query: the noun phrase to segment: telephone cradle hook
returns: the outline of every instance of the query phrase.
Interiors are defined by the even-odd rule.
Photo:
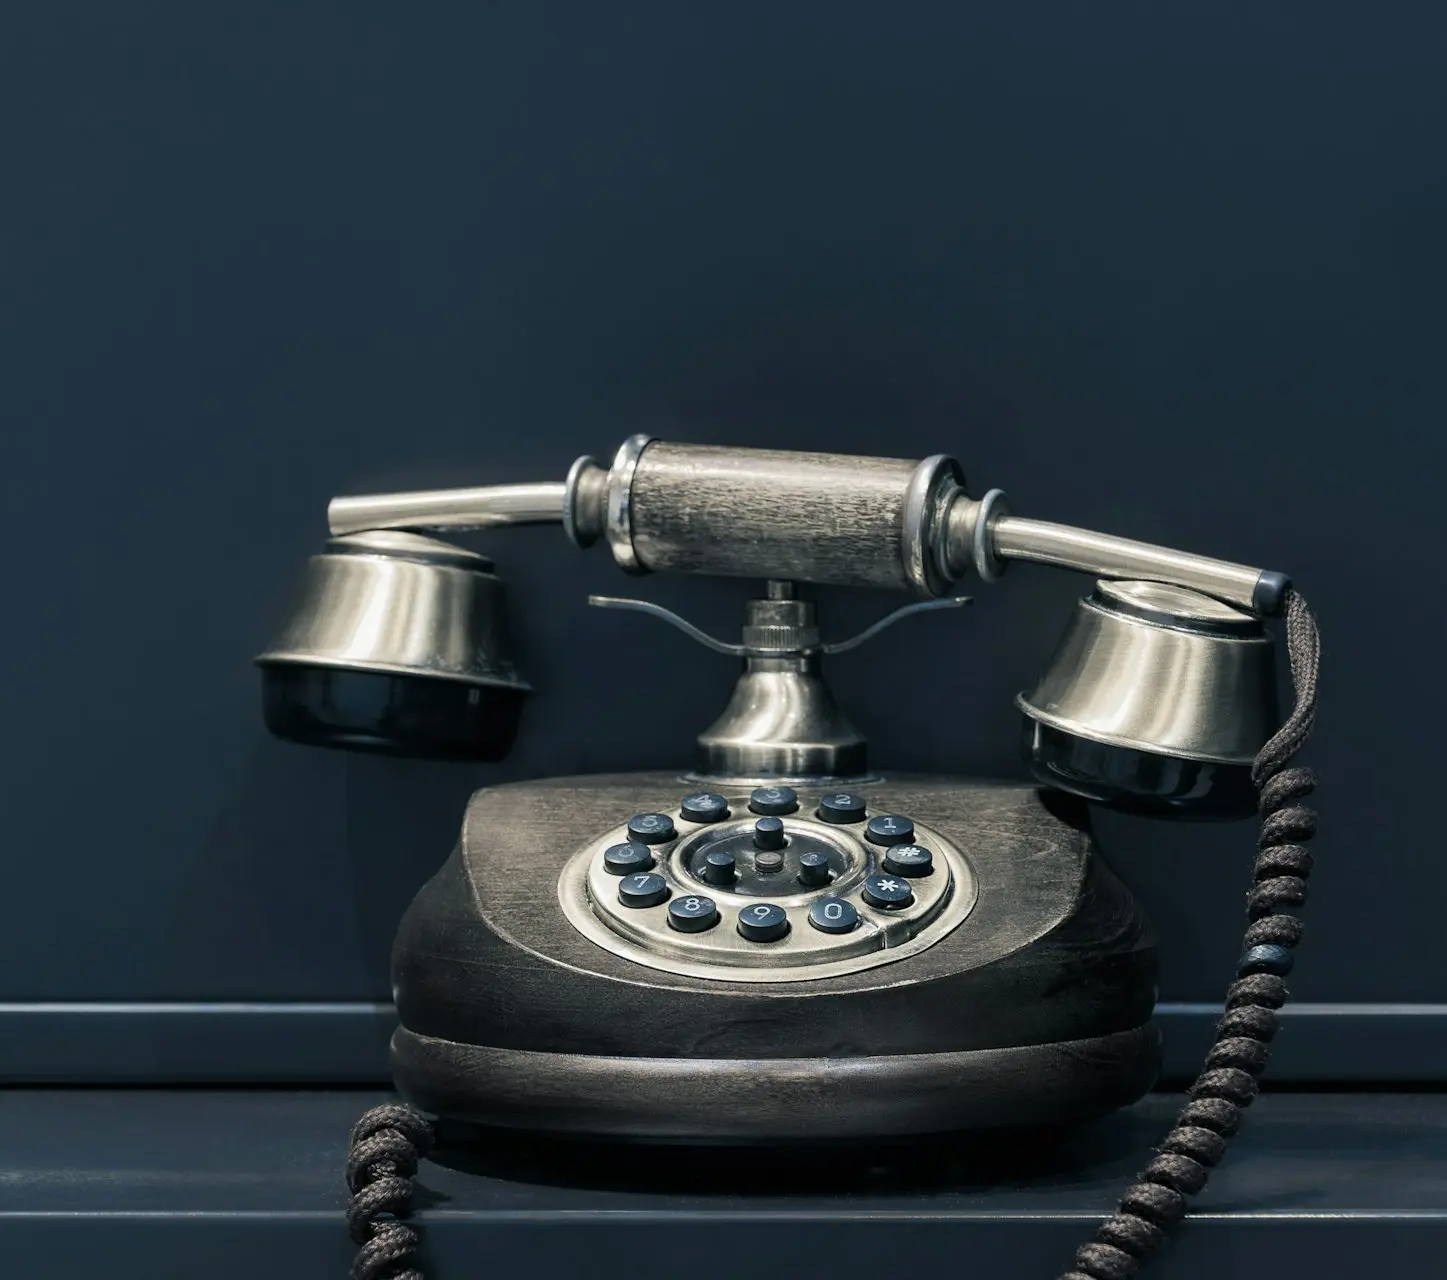
[[[847,640],[824,643],[819,639],[813,603],[787,598],[749,601],[743,642],[731,643],[712,636],[676,613],[653,602],[632,598],[589,595],[589,606],[633,611],[664,621],[707,648],[726,655],[740,657],[784,656],[817,653],[831,656],[858,648],[899,621],[917,614],[956,608],[973,603],[970,596],[949,597],[912,603],[893,610]],[[765,616],[782,612],[754,606],[791,605],[794,617],[788,620]]]

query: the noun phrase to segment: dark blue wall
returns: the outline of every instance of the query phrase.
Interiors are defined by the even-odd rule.
[[[684,440],[961,457],[975,489],[1007,487],[1017,510],[1293,571],[1320,612],[1325,639],[1320,864],[1296,992],[1312,1000],[1447,1000],[1447,961],[1433,943],[1440,906],[1441,547],[1447,264],[1447,28],[1437,4],[743,3],[88,3],[48,0],[0,16],[0,483],[9,538],[0,647],[6,924],[0,931],[0,1000],[384,998],[389,935],[406,899],[446,852],[468,790],[495,778],[676,763],[726,695],[731,666],[646,620],[590,613],[584,594],[637,588],[722,630],[747,588],[658,579],[635,584],[544,530],[489,540],[514,592],[516,637],[538,694],[515,757],[493,771],[314,754],[264,737],[249,658],[265,643],[335,492],[545,478],[641,429]],[[1016,772],[1013,695],[1045,662],[1081,582],[1024,567],[962,614],[904,625],[836,665],[836,685],[886,765],[999,774]],[[1217,999],[1234,957],[1253,835],[1249,826],[1186,829],[1110,818],[1100,823],[1115,860],[1167,933],[1166,999]],[[828,624],[843,632],[897,601],[825,594]],[[662,690],[668,724],[629,715],[633,698]]]

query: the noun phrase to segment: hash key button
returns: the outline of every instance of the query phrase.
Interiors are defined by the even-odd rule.
[[[918,878],[927,876],[933,871],[932,851],[915,844],[905,844],[889,848],[883,858],[884,870],[895,875],[910,878]]]

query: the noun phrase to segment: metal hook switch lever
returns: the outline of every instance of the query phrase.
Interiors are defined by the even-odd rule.
[[[732,656],[767,656],[772,653],[783,655],[815,651],[830,655],[846,652],[860,646],[905,617],[920,613],[960,607],[973,602],[972,597],[953,597],[912,603],[901,607],[884,616],[856,635],[846,640],[823,644],[791,645],[777,648],[726,642],[709,635],[679,615],[655,603],[637,599],[590,595],[588,599],[589,606],[630,610],[654,617],[671,624],[699,643],[717,652]]]
[[[823,645],[822,650],[825,654],[832,655],[846,652],[862,645],[890,626],[908,616],[920,613],[960,607],[973,603],[973,598],[968,596],[957,596],[918,602],[903,606],[884,616],[856,635],[846,640]]]

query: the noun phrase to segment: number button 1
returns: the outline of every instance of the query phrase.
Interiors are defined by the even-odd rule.
[[[808,918],[811,927],[828,934],[840,934],[849,932],[855,928],[859,918],[857,910],[853,904],[841,898],[831,896],[816,900],[810,907]]]
[[[740,911],[737,929],[740,935],[753,942],[770,942],[780,939],[789,932],[789,923],[786,912],[778,905],[763,903],[746,906]]]

